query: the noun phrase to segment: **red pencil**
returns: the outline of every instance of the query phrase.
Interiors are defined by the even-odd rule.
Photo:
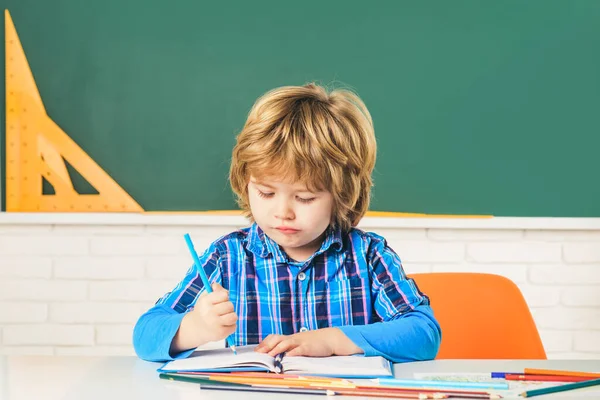
[[[600,373],[594,373],[575,371],[550,370],[544,369],[535,369],[525,368],[524,371],[525,374],[549,375],[557,376],[572,376],[594,378],[600,378]]]
[[[505,377],[506,380],[531,381],[540,381],[563,382],[578,382],[595,379],[596,378],[590,377],[571,376],[551,375],[525,374],[506,374]]]

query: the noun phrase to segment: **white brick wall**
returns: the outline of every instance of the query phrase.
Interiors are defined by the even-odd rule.
[[[132,328],[139,316],[163,294],[175,285],[192,263],[183,240],[183,233],[191,233],[199,252],[213,240],[243,225],[241,217],[73,215],[59,214],[18,215],[0,213],[0,354],[113,355],[134,354],[131,344]],[[382,234],[402,258],[407,273],[439,271],[487,272],[504,275],[518,284],[530,306],[550,358],[600,358],[600,224],[597,220],[508,218],[478,221],[468,220],[397,219],[367,218],[361,224],[362,228]],[[206,347],[221,346],[215,342]]]

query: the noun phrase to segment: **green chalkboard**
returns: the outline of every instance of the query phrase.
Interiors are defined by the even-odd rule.
[[[0,5],[11,13],[49,115],[147,211],[223,210],[236,208],[227,180],[231,147],[255,98],[271,88],[314,81],[331,86],[344,86],[356,90],[372,112],[379,145],[372,210],[452,214],[489,214],[501,216],[545,216],[600,217],[600,0],[478,1],[298,1],[223,1],[219,2],[146,0],[0,0]]]

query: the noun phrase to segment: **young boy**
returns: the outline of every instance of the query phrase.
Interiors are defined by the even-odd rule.
[[[380,236],[354,228],[368,208],[376,155],[376,143],[371,116],[362,101],[353,93],[343,90],[328,92],[320,86],[310,84],[302,87],[281,87],[265,94],[254,105],[233,151],[230,180],[239,204],[253,223],[250,227],[234,232],[215,241],[199,259],[215,290],[207,295],[195,265],[191,267],[182,281],[141,316],[134,329],[134,347],[140,358],[152,361],[165,361],[189,356],[197,346],[234,335],[236,345],[258,344],[256,350],[274,355],[284,352],[289,356],[380,355],[394,362],[433,359],[438,351],[441,332],[427,298],[405,274],[399,257]]]

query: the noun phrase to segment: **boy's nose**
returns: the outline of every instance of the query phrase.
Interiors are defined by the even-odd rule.
[[[286,220],[293,219],[294,217],[294,213],[292,209],[287,202],[280,202],[277,207],[276,211],[275,216],[278,219]]]

